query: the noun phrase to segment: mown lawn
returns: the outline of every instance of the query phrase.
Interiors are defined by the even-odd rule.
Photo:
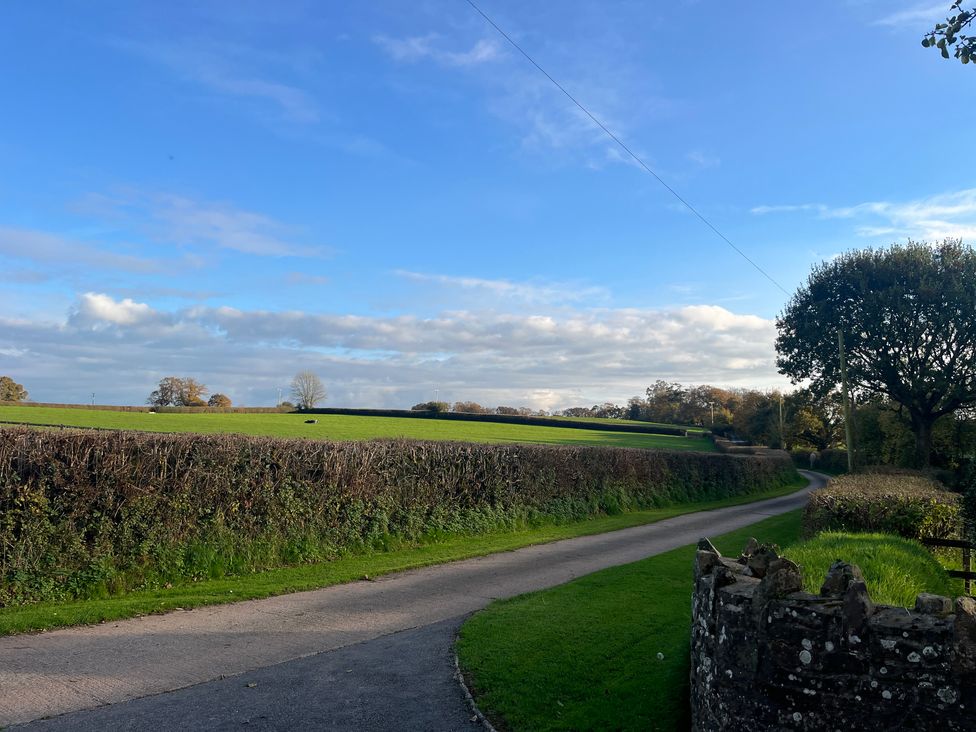
[[[690,612],[694,548],[693,544],[636,563],[597,572],[556,588],[494,603],[463,625],[457,646],[460,660],[480,707],[501,730],[688,730],[688,699]],[[794,511],[712,539],[723,553],[737,555],[750,536],[785,546],[799,539],[801,511]]]
[[[700,436],[682,437],[528,425],[393,417],[334,415],[208,413],[192,414],[133,412],[21,406],[0,406],[0,422],[11,422],[166,432],[231,433],[341,441],[381,438],[404,438],[428,440],[448,440],[484,443],[516,443],[555,444],[709,451],[715,450],[711,441]],[[309,417],[318,420],[316,424],[304,424]]]
[[[706,503],[680,505],[657,509],[624,513],[569,524],[528,527],[515,531],[447,538],[422,544],[396,546],[384,551],[344,556],[333,561],[190,583],[163,589],[148,589],[111,597],[90,600],[0,608],[0,635],[127,618],[142,615],[257,598],[324,587],[388,573],[515,549],[526,546],[580,536],[596,534],[655,522],[685,513],[753,502],[794,492],[806,483],[799,478],[795,484],[764,493]]]

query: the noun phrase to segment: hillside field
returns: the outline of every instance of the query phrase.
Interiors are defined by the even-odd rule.
[[[443,420],[343,415],[204,413],[197,414],[130,412],[21,406],[0,406],[0,422],[91,427],[159,432],[228,433],[338,441],[364,440],[378,438],[405,438],[423,440],[448,440],[485,443],[521,443],[583,445],[680,450],[714,451],[714,445],[707,438],[613,432],[596,430],[482,422],[463,422]],[[304,423],[310,417],[318,420],[316,424]]]

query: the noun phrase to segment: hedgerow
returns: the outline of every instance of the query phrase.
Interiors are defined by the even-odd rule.
[[[847,472],[848,465],[847,458],[847,451],[832,448],[824,450],[816,451],[799,449],[791,450],[790,454],[797,466],[802,469],[822,470],[834,473],[842,473]],[[815,452],[816,458],[811,467],[810,461],[810,452]]]
[[[911,539],[956,537],[961,529],[962,521],[959,495],[946,490],[938,482],[920,475],[892,473],[866,473],[840,476],[831,480],[827,487],[812,493],[804,512],[803,529],[805,535],[810,536],[826,531],[878,532],[897,535]]]
[[[337,443],[228,435],[211,436],[125,432],[51,431],[0,428],[0,606],[44,600],[99,596],[138,587],[255,571],[282,565],[325,560],[351,550],[381,548],[430,536],[477,533],[543,522],[564,522],[621,511],[750,494],[788,484],[796,475],[786,453],[762,457],[576,446],[486,445],[449,442],[383,441]]]

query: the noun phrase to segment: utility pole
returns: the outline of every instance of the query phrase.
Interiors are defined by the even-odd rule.
[[[785,440],[784,417],[784,405],[782,392],[779,395],[779,422],[780,444],[780,449],[785,449]]]
[[[838,338],[839,354],[843,399],[845,426],[845,433],[847,448],[847,453],[848,471],[853,473],[854,459],[854,449],[851,418],[850,400],[848,386],[843,334],[842,330],[838,327],[837,334]]]
[[[95,402],[95,392],[91,393],[91,405],[94,406]]]

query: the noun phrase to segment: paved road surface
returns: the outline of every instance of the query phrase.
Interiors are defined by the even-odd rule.
[[[457,730],[471,727],[470,714],[453,679],[452,637],[463,617],[497,599],[553,586],[606,567],[628,563],[696,541],[701,535],[715,536],[804,505],[808,491],[822,484],[823,477],[803,471],[811,481],[809,488],[789,496],[724,509],[688,514],[649,525],[568,540],[308,592],[52,632],[0,638],[0,727],[63,714],[28,726],[32,729],[240,729],[396,729]]]

